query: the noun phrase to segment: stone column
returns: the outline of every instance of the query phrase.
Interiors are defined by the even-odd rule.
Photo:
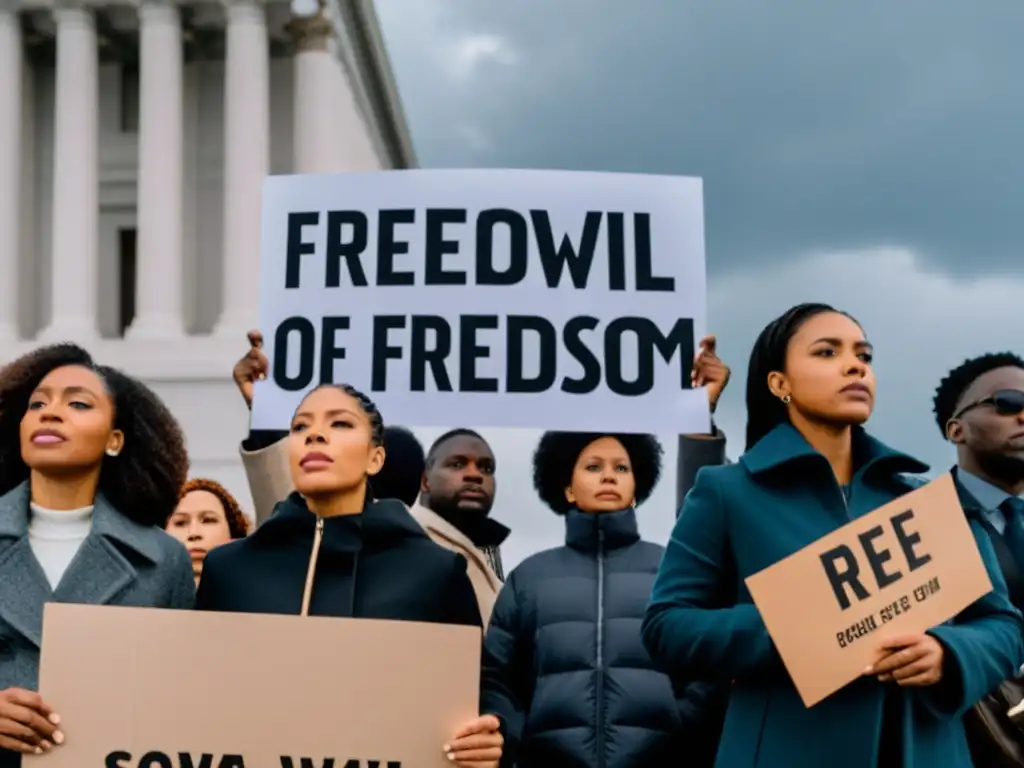
[[[23,48],[19,15],[13,0],[0,0],[0,344],[17,340],[19,268],[22,254],[21,221],[22,147],[22,106]]]
[[[295,173],[328,173],[348,170],[344,148],[345,133],[339,123],[337,106],[344,94],[339,90],[340,63],[333,55],[330,45],[333,34],[333,26],[322,3],[317,13],[309,17],[294,17],[288,25],[296,47],[294,62],[294,124],[293,137]]]
[[[126,336],[133,338],[158,339],[178,338],[184,335],[183,306],[183,84],[183,51],[181,22],[178,7],[170,0],[143,0],[139,8],[140,36],[140,91],[138,189],[138,251],[137,314]]]
[[[51,322],[41,333],[41,339],[47,341],[70,340],[87,342],[97,337],[98,220],[98,52],[95,20],[91,10],[80,5],[63,4],[56,7],[56,77],[55,98],[52,223]]]
[[[269,171],[269,42],[263,6],[254,0],[227,0],[225,87],[223,309],[216,333],[237,340],[256,324],[258,318],[261,202],[263,182]]]

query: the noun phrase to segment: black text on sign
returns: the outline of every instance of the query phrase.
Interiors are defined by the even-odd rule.
[[[914,518],[914,511],[909,509],[889,517],[889,526],[897,541],[904,565],[900,566],[894,559],[892,551],[877,541],[886,534],[886,529],[880,524],[858,535],[859,548],[855,548],[842,544],[820,555],[821,564],[840,608],[845,611],[851,607],[850,592],[859,602],[868,599],[872,594],[864,582],[869,578],[878,592],[890,586],[931,561],[931,556],[921,550],[921,536],[909,528]]]
[[[603,326],[599,318],[591,316],[574,317],[559,328],[542,316],[461,315],[455,324],[440,315],[388,315],[373,316],[371,391],[387,391],[389,383],[389,362],[408,360],[408,391],[538,393],[557,388],[570,395],[589,394],[604,384],[617,395],[640,396],[653,390],[658,363],[676,364],[679,390],[691,388],[690,370],[694,353],[692,319],[680,318],[666,334],[650,318],[621,316]],[[322,317],[319,329],[306,317],[294,316],[283,321],[275,331],[272,379],[285,391],[301,391],[316,383],[335,383],[335,363],[346,358],[345,343],[341,335],[352,326],[348,316]],[[478,363],[492,356],[488,334],[505,334],[504,377],[478,375]],[[524,351],[531,334],[539,352],[539,371],[528,375]],[[560,346],[582,372],[579,376],[559,375],[559,351]],[[633,378],[627,378],[623,351],[628,344],[638,352]],[[288,361],[294,347],[298,347],[298,365],[289,368]]]
[[[513,286],[527,278],[531,240],[548,288],[558,288],[565,272],[575,290],[591,287],[600,234],[604,228],[607,287],[614,291],[627,291],[627,270],[631,250],[634,291],[674,292],[675,278],[653,275],[650,213],[632,213],[632,249],[626,248],[626,213],[587,211],[581,233],[565,233],[558,243],[548,211],[535,209],[524,214],[507,208],[480,211],[471,224],[466,209],[402,209],[377,211],[374,223],[364,211],[351,210],[292,212],[288,217],[284,288],[300,290],[303,260],[318,255],[322,262],[322,287],[368,287],[367,264],[373,261],[374,286]],[[408,228],[422,226],[422,258],[410,258],[411,238]],[[507,240],[508,266],[498,267],[495,242],[500,232]],[[472,277],[465,265],[468,250],[472,250]],[[325,221],[320,242],[312,234]],[[370,251],[371,234],[375,234],[376,248]],[[422,274],[411,267],[422,263]],[[465,227],[473,228],[468,238]]]

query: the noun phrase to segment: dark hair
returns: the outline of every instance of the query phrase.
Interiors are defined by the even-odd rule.
[[[243,538],[249,533],[251,525],[237,501],[227,489],[215,480],[204,478],[192,478],[185,483],[180,494],[182,499],[189,493],[193,491],[206,491],[215,496],[221,504],[224,510],[230,536],[233,540]]]
[[[351,385],[343,383],[320,384],[304,396],[303,401],[316,391],[327,389],[334,389],[343,393],[357,401],[364,414],[369,420],[371,431],[371,441],[374,446],[382,446],[384,442],[385,427],[382,416],[374,402],[365,394]]]
[[[827,313],[841,314],[856,322],[850,315],[824,303],[805,303],[793,307],[767,325],[759,335],[752,349],[748,366],[746,396],[747,421],[746,430],[746,450],[750,450],[757,442],[779,425],[788,422],[787,406],[769,390],[767,379],[772,371],[784,371],[788,346],[791,339],[808,320],[817,315]]]
[[[467,428],[455,428],[446,432],[436,439],[430,446],[427,452],[426,459],[426,466],[429,467],[433,465],[438,451],[443,444],[456,437],[465,436],[471,437],[480,440],[490,449],[490,445],[484,437],[474,430]]]
[[[415,503],[420,491],[421,480],[425,467],[424,449],[419,441],[409,429],[399,426],[388,426],[384,431],[385,460],[381,469],[377,474],[369,478],[370,490],[376,499],[397,498],[409,507]]]
[[[32,393],[49,372],[65,366],[80,366],[91,370],[103,381],[114,406],[114,427],[125,434],[124,450],[117,457],[103,456],[98,489],[120,513],[140,524],[164,528],[178,501],[181,488],[186,481],[189,463],[183,433],[177,421],[157,395],[141,382],[115,369],[96,365],[88,352],[74,344],[64,343],[37,349],[16,360],[0,371],[0,493],[6,493],[29,478],[29,469],[22,459],[20,447],[20,423],[27,410]]]
[[[615,439],[621,443],[629,456],[636,484],[635,495],[637,505],[641,504],[649,497],[660,477],[663,449],[656,437],[649,434],[616,434],[549,431],[543,434],[533,455],[533,484],[541,500],[556,513],[562,516],[574,507],[565,497],[565,489],[570,485],[576,461],[587,446],[599,439],[609,437]]]
[[[990,353],[966,360],[947,374],[936,388],[933,401],[933,410],[939,430],[946,438],[946,424],[954,415],[964,393],[981,376],[993,370],[1008,367],[1024,369],[1024,359],[1010,352]]]

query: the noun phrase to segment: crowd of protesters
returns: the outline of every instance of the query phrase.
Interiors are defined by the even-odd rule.
[[[926,632],[885,639],[865,676],[810,708],[802,704],[743,579],[918,486],[929,467],[867,434],[876,388],[871,345],[855,318],[822,304],[793,307],[766,327],[751,351],[746,392],[747,427],[744,453],[735,464],[726,459],[723,433],[682,436],[681,474],[689,487],[667,546],[640,538],[638,516],[662,475],[662,447],[653,435],[546,432],[532,455],[537,500],[565,520],[565,545],[534,554],[505,574],[500,550],[510,531],[490,515],[497,494],[497,460],[487,440],[470,425],[455,425],[425,450],[407,428],[390,425],[368,396],[348,385],[324,385],[307,392],[284,433],[251,431],[239,446],[252,493],[255,526],[215,479],[188,477],[188,458],[178,421],[148,387],[70,344],[40,348],[0,370],[0,767],[20,765],[20,756],[57,750],[76,725],[64,722],[37,693],[43,606],[47,601],[433,622],[474,626],[483,630],[480,712],[437,748],[463,768],[711,768],[957,768],[996,765],[1000,733],[989,717],[974,717],[1024,661],[1024,359],[1009,353],[985,354],[963,363],[938,384],[933,408],[940,431],[957,448],[956,482],[964,511],[994,588],[952,620]],[[730,377],[709,336],[694,363],[693,384],[706,388],[712,413]],[[246,404],[270,366],[256,332],[232,373]]]

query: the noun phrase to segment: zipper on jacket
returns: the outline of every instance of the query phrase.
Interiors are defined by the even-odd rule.
[[[838,494],[843,505],[847,520],[852,521],[853,519],[850,507],[850,500],[847,496],[847,494],[844,490],[842,485],[836,480],[834,480],[835,486],[838,492]],[[853,481],[851,478],[851,482],[848,487],[850,491],[850,495],[852,498],[852,487]]]
[[[603,768],[605,761],[604,695],[604,573],[605,569],[604,552],[604,532],[598,521],[597,580],[597,623],[596,650],[597,672],[596,697],[596,722],[597,768]]]
[[[323,518],[317,517],[311,554],[308,565],[303,594],[300,616],[307,616],[310,605],[319,551],[322,538],[324,525]]]

